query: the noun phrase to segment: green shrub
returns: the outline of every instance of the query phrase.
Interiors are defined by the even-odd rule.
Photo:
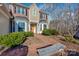
[[[71,42],[77,44],[79,44],[79,40],[74,39],[72,36],[66,35],[68,36],[63,36],[65,37],[65,41]]]
[[[44,35],[49,35],[47,36],[54,35],[58,35],[59,34],[57,30],[53,29],[44,29],[42,33]]]
[[[13,32],[15,33],[11,33],[6,35],[0,35],[0,45],[8,47],[12,47],[20,44],[24,42],[23,41],[27,38],[25,37],[33,36],[33,33],[31,32]]]
[[[24,38],[23,40],[24,34],[17,32],[16,33],[12,33],[5,35],[1,36],[0,45],[11,47],[21,44],[24,40]]]
[[[65,41],[72,41],[74,39],[72,37],[67,35],[68,36],[63,36],[65,37]]]
[[[27,38],[28,37],[34,36],[34,33],[32,32],[24,32],[24,34]]]
[[[59,33],[56,29],[52,29],[51,31],[52,35],[58,35]]]
[[[42,33],[43,35],[47,35],[48,36],[52,35],[51,30],[49,29],[44,29]]]

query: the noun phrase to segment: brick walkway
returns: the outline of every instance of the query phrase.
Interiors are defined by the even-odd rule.
[[[36,56],[37,54],[37,48],[39,48],[52,44],[59,43],[57,41],[53,39],[46,36],[40,35],[36,35],[36,33],[34,37],[30,37],[24,42],[25,43],[23,44],[28,46],[28,56]]]

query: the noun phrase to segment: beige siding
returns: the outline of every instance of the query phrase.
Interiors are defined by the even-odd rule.
[[[9,31],[9,19],[6,17],[0,12],[0,34],[7,34]]]
[[[30,22],[39,22],[39,10],[36,5],[37,4],[32,4],[29,10],[29,18]],[[36,15],[37,16],[33,16],[32,12],[33,14],[33,9],[35,9]]]

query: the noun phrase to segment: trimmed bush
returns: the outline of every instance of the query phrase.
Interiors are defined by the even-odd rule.
[[[32,32],[24,32],[24,34],[27,38],[28,37],[34,36],[34,33]]]
[[[26,37],[33,36],[33,33],[31,32],[13,32],[15,33],[11,33],[6,35],[0,35],[0,45],[7,47],[13,47],[18,45],[22,43],[23,43],[26,38]]]
[[[47,36],[54,35],[58,35],[59,34],[57,30],[53,29],[44,29],[42,32],[43,35],[49,35]]]
[[[0,42],[0,45],[11,47],[21,44],[24,40],[23,37],[25,36],[21,33],[17,32],[15,33],[11,33],[7,35],[3,35]]]
[[[52,35],[58,35],[59,33],[56,29],[52,29],[51,32]]]
[[[51,30],[49,29],[44,29],[42,33],[43,35],[47,35],[48,36],[52,35]]]

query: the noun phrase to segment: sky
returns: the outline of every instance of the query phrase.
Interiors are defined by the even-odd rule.
[[[65,3],[56,3],[57,5],[57,7],[64,8]],[[36,3],[39,8],[43,7],[44,5],[44,3]],[[71,4],[72,8],[76,8],[77,4],[78,3],[73,3]],[[23,5],[28,6],[29,6],[33,3],[23,3]]]
[[[37,3],[35,4],[39,7],[37,8],[42,8],[40,7],[44,6],[44,3]],[[33,3],[23,3],[23,6],[24,4],[27,8],[28,7]]]
[[[59,9],[65,8],[66,4],[65,6],[66,3],[54,3],[57,5],[56,8],[61,8]],[[69,8],[73,11],[72,12],[77,8],[77,3],[72,3],[70,4],[71,8]],[[42,9],[44,7],[44,3],[36,3],[37,7],[40,9]],[[23,3],[23,6],[24,4],[27,8],[28,7],[33,3]],[[51,21],[50,15],[49,18]]]

